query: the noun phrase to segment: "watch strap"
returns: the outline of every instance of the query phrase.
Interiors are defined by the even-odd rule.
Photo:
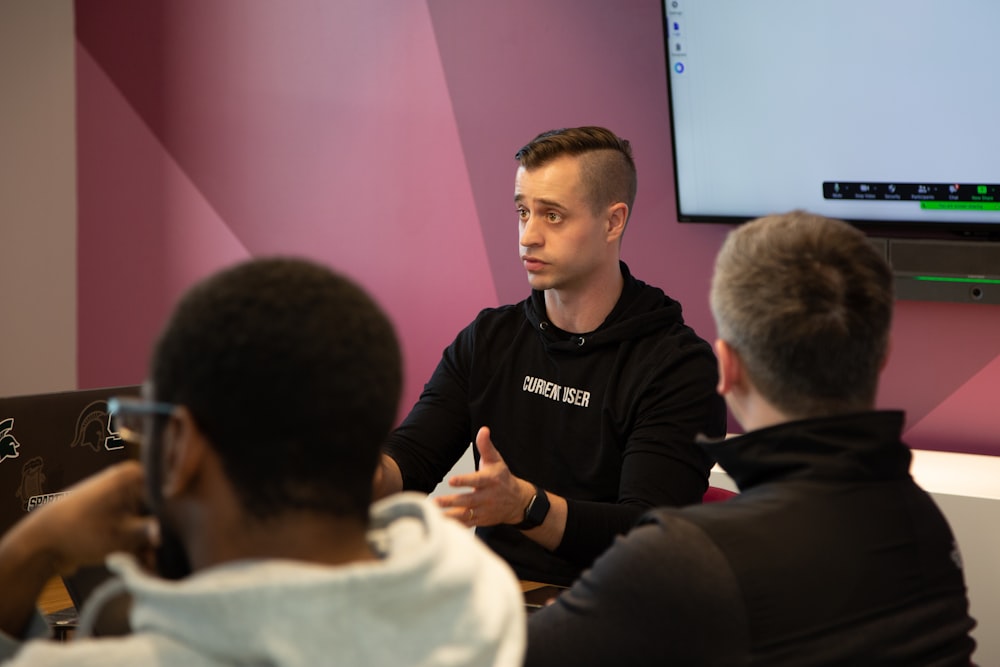
[[[529,502],[524,511],[524,517],[522,521],[514,526],[517,530],[526,530],[534,528],[543,523],[550,509],[550,503],[546,493],[541,487],[535,484],[535,494]]]

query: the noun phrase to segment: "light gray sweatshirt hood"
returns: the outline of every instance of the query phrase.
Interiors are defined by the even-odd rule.
[[[122,638],[81,639],[64,645],[47,642],[29,642],[11,664],[41,667],[49,665],[184,665],[272,665],[313,667],[324,665],[399,667],[404,666],[521,665],[525,643],[524,599],[512,570],[467,530],[445,516],[423,495],[405,493],[381,501],[373,505],[370,538],[382,560],[332,567],[287,560],[247,560],[210,568],[175,583],[145,574],[131,557],[120,553],[109,557],[108,566],[121,577],[134,600],[131,616],[133,634]]]

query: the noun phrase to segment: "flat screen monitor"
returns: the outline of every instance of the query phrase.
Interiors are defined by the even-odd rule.
[[[662,12],[673,142],[678,221],[687,222],[734,222],[798,208],[856,223],[859,227],[906,234],[923,231],[988,237],[1000,235],[1000,0],[664,0]]]

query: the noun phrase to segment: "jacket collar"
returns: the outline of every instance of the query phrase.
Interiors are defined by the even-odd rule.
[[[900,440],[905,416],[901,411],[874,411],[868,412],[787,422],[723,440],[699,439],[699,443],[726,471],[743,491],[754,486],[778,480],[794,479],[872,481],[909,477],[909,468],[912,456],[910,449]]]

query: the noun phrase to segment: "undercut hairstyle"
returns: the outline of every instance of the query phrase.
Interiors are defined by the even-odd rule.
[[[627,205],[630,218],[637,190],[637,175],[630,143],[604,128],[595,126],[556,129],[540,134],[516,153],[515,157],[526,170],[531,170],[545,165],[559,157],[566,156],[579,157],[584,186],[590,194],[591,206],[595,213],[605,207],[621,202]]]
[[[247,512],[262,521],[288,511],[303,510],[357,518],[367,524],[374,475],[381,445],[395,421],[401,387],[401,355],[392,323],[373,300],[353,282],[315,263],[290,257],[249,260],[213,275],[192,288],[179,303],[155,347],[150,375],[156,400],[186,406],[218,455]]]
[[[893,278],[890,267],[862,232],[844,222],[798,211],[756,219],[731,231],[717,256],[709,300],[720,338],[730,344],[742,360],[751,381],[766,399],[791,417],[806,418],[873,409],[879,374],[886,358],[893,307]]]

